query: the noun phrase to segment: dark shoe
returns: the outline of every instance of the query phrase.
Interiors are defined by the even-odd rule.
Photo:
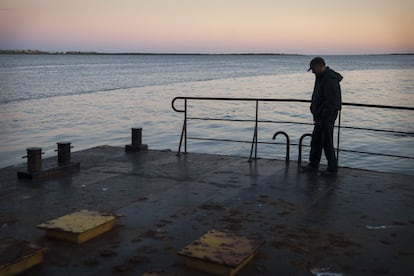
[[[306,166],[302,166],[301,169],[302,172],[318,172],[318,168],[314,166],[310,165],[312,164],[307,164]]]
[[[326,169],[328,170],[322,171],[321,170],[320,175],[323,176],[335,176],[337,175],[337,171],[336,170],[332,170]]]

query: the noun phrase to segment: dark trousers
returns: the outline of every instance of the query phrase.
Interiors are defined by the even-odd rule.
[[[328,163],[328,171],[337,171],[337,161],[334,148],[333,140],[334,122],[328,121],[318,121],[320,122],[315,122],[313,131],[312,135],[311,144],[310,156],[309,157],[310,165],[317,168],[320,163],[322,151],[323,150]]]

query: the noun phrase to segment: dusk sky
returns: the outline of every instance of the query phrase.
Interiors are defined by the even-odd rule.
[[[35,49],[53,51],[68,51],[72,50],[108,52],[197,53],[261,53],[338,54],[401,53],[414,52],[414,0],[408,0],[312,0],[279,1],[273,0],[81,0],[0,0],[0,49]]]

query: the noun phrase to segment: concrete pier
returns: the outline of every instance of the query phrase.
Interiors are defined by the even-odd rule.
[[[71,159],[81,164],[80,171],[45,179],[29,181],[15,177],[25,164],[0,169],[0,238],[11,238],[28,241],[47,248],[43,263],[29,270],[26,275],[140,275],[152,271],[163,271],[173,275],[206,275],[186,267],[177,252],[212,229],[258,238],[266,241],[257,256],[237,275],[313,275],[324,270],[345,275],[414,275],[414,177],[346,168],[340,168],[337,176],[323,176],[313,173],[300,173],[297,168],[298,163],[263,159],[248,164],[247,158],[199,154],[183,154],[177,158],[175,151],[153,151],[127,152],[121,147],[102,146],[72,153]],[[122,216],[114,229],[81,245],[46,239],[44,233],[36,225],[67,214],[85,209],[115,213]],[[43,159],[44,164],[56,164],[56,157]]]

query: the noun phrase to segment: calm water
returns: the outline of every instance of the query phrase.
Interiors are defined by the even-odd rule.
[[[121,146],[130,143],[130,127],[143,127],[143,141],[153,149],[168,149],[177,150],[183,117],[171,109],[171,100],[177,96],[242,97],[310,99],[314,76],[306,71],[308,63],[312,57],[304,56],[173,55],[123,56],[0,55],[0,167],[21,163],[26,148],[34,146],[42,147],[46,157],[55,155],[56,141],[71,141],[75,151],[103,144]],[[326,56],[327,63],[345,77],[342,84],[344,102],[414,106],[414,56]],[[414,135],[361,131],[341,129],[341,148],[414,157]],[[342,114],[342,125],[414,132],[414,111],[397,111],[344,107]],[[194,137],[252,140],[254,123],[190,120],[188,128],[189,136]],[[414,160],[340,152],[340,166],[414,174]],[[189,116],[238,119],[252,119],[255,114],[255,104],[244,102],[189,102]],[[259,115],[261,120],[311,122],[308,104],[262,103]],[[189,152],[198,152],[248,156],[250,152],[250,144],[190,140],[188,146]],[[313,126],[266,123],[260,123],[259,128],[259,142],[273,142],[272,137],[276,131],[282,130],[288,133],[293,143],[297,143],[303,133],[311,132]],[[258,157],[284,159],[284,146],[260,144]],[[290,158],[297,159],[297,148],[292,146]]]

